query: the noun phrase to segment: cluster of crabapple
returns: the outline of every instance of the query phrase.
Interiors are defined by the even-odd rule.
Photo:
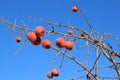
[[[38,45],[42,44],[42,47],[46,49],[48,49],[52,48],[52,42],[48,39],[46,39],[42,41],[42,37],[45,35],[46,31],[44,27],[42,26],[37,26],[35,30],[34,31],[30,31],[27,35],[27,38],[32,44],[37,46]],[[74,42],[69,40],[68,41],[64,38],[57,38],[56,41],[56,46],[59,48],[66,48],[68,50],[72,50],[74,47]],[[47,76],[50,80],[53,76],[58,76],[60,72],[59,71],[58,69],[54,69],[53,71],[48,73]],[[73,31],[71,29],[69,30],[68,31],[68,35],[73,35]],[[16,40],[18,42],[20,42],[22,40],[21,37],[17,37]]]
[[[28,33],[27,37],[31,42],[33,45],[40,45],[41,41],[42,42],[42,46],[47,49],[51,48],[52,46],[52,45],[51,41],[47,39],[43,41],[42,41],[41,37],[45,35],[46,31],[44,28],[45,27],[39,26],[34,30],[36,31],[32,31]],[[56,45],[60,48],[66,47],[66,49],[71,50],[73,48],[74,44],[72,41],[69,41],[65,42],[67,41],[63,38],[58,38],[56,41]],[[78,7],[77,5],[76,5],[72,7],[72,11],[75,12],[77,12],[79,8]],[[17,37],[16,40],[16,42],[21,42],[22,38],[21,37]],[[69,35],[72,35],[73,33],[72,29],[71,31],[70,29],[68,32]],[[83,34],[79,36],[85,36]],[[70,47],[71,44],[72,47]]]
[[[45,35],[46,31],[44,27],[43,26],[39,26],[34,30],[36,31],[32,31],[27,34],[27,39],[34,45],[40,45],[41,42],[42,44],[42,46],[47,49],[50,49],[52,46],[52,42],[48,39],[46,39],[42,41],[42,37]],[[64,47],[68,50],[72,50],[74,46],[74,42],[72,41],[66,41],[66,39],[64,38],[58,38],[57,37],[56,42],[57,47],[61,48],[65,48]],[[17,37],[16,40],[18,42],[20,42],[22,40],[21,37]],[[73,33],[72,29],[71,31],[70,29],[68,32],[69,35],[72,35]]]
[[[47,76],[49,79],[53,79],[51,78],[55,77],[59,76],[60,73],[58,69],[53,69],[52,71],[48,72]]]
[[[42,41],[42,37],[45,35],[46,29],[45,31],[44,27],[40,26],[38,26],[35,30],[34,32],[29,32],[27,36],[28,40],[30,40],[32,44],[36,45],[40,45],[38,44],[42,43],[42,46],[46,49],[50,49],[52,46],[52,42],[48,39],[46,39]],[[57,37],[56,42],[57,47],[61,48],[65,47],[66,49],[71,50],[74,46],[74,45],[73,41],[66,41],[66,39],[64,38],[58,38]],[[71,36],[72,32],[71,29],[70,31],[69,29],[68,34],[70,34]]]
[[[34,45],[36,45],[36,46],[41,44],[42,42],[42,47],[46,49],[48,49],[52,48],[52,42],[48,39],[46,39],[42,41],[42,37],[45,35],[46,31],[44,27],[42,26],[38,26],[38,28],[37,26],[35,30],[28,33],[27,35],[27,39]],[[57,38],[56,41],[56,46],[59,48],[64,48],[64,47],[68,50],[72,50],[74,46],[74,42],[69,40],[68,41],[64,38]],[[49,72],[48,72],[47,76],[49,79],[53,78],[54,75],[55,77],[59,76],[60,73],[58,69],[54,69],[53,71]],[[73,12],[77,12],[78,10],[78,6],[73,6],[72,9]],[[21,42],[22,38],[18,36],[16,39],[16,42]],[[71,28],[69,31],[68,29],[68,35],[73,35],[73,32]],[[81,35],[79,36],[83,36],[85,35]]]

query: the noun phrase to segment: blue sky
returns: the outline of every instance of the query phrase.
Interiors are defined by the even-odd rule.
[[[82,9],[87,16],[90,21],[91,22],[94,29],[102,34],[107,32],[108,33],[109,32],[113,34],[117,37],[120,37],[119,29],[120,25],[120,1],[118,0],[68,0],[1,0],[0,3],[0,16],[5,18],[13,22],[16,20],[17,25],[18,23],[19,25],[22,20],[29,28],[34,29],[36,26],[41,25],[45,26],[46,29],[50,29],[44,25],[46,24],[44,24],[40,22],[35,22],[29,19],[26,19],[22,14],[33,16],[37,18],[42,18],[42,19],[65,24],[69,22],[73,25],[77,27],[79,27],[89,31],[88,27],[85,21],[79,12],[75,13],[71,10],[72,6],[76,4],[77,3]],[[0,32],[1,36],[0,43],[0,80],[50,80],[46,77],[47,71],[48,73],[51,69],[51,64],[57,52],[51,49],[49,50],[43,49],[41,45],[39,46],[32,46],[28,40],[22,49],[16,57],[13,53],[17,50],[21,43],[16,43],[15,39],[18,35],[14,33],[12,33],[7,30],[6,31],[4,26],[6,26],[0,23],[0,28],[1,26]],[[70,60],[65,57],[65,59],[63,63],[63,67],[60,69],[59,67],[62,56],[62,55],[57,58],[57,63],[56,61],[55,67],[59,69],[61,73],[59,77],[55,78],[52,79],[55,80],[68,80],[73,77],[84,75],[84,72],[79,73],[75,73],[78,69],[82,69],[76,64]],[[85,48],[84,50],[78,51],[68,51],[69,54],[75,56],[80,57],[80,62],[85,62],[83,57],[86,53]],[[100,61],[100,65],[109,64],[106,59],[102,56],[101,60],[105,59],[104,63]],[[51,35],[50,40],[52,40],[53,44],[57,36],[52,36]],[[91,57],[90,56],[91,61],[89,65],[93,64],[92,61],[95,60]],[[116,74],[113,70],[112,74],[116,76]],[[26,37],[24,36],[22,41],[24,41]],[[84,45],[81,41],[79,45]],[[85,78],[81,79],[79,80],[85,80]],[[112,43],[114,47],[115,47],[114,43]],[[108,72],[104,73],[108,75]],[[113,49],[117,49],[119,48],[115,48]],[[94,53],[93,50],[92,53]]]

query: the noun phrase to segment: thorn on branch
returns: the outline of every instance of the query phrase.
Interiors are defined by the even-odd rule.
[[[52,26],[52,31],[50,32],[54,33],[54,26]]]
[[[75,60],[75,59],[74,55],[72,58],[71,56],[71,60]]]
[[[111,50],[112,49],[113,49],[111,45],[107,42],[107,43]]]

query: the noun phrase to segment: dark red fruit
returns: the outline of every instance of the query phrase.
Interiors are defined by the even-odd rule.
[[[66,40],[63,38],[58,38],[56,41],[56,45],[60,48],[61,48],[65,47],[66,43]]]
[[[71,31],[70,29],[68,32],[69,35],[72,35],[73,33],[72,29]]]
[[[73,12],[77,12],[78,10],[78,6],[73,6],[72,9]]]
[[[51,79],[53,78],[53,73],[52,72],[48,72],[47,76],[50,80]]]
[[[27,38],[31,41],[36,41],[37,37],[35,33],[33,32],[29,32],[27,36]]]
[[[74,45],[73,41],[67,41],[65,47],[66,49],[71,50],[73,49]]]
[[[36,41],[32,41],[30,42],[34,45],[40,45],[40,44],[42,40],[40,37],[37,37]]]
[[[42,46],[47,49],[50,49],[52,46],[52,44],[50,40],[47,39],[42,42]]]
[[[53,76],[57,77],[57,75],[58,77],[60,73],[59,70],[55,69],[52,71]]]
[[[45,27],[39,26],[35,29],[35,33],[37,37],[41,37],[45,35],[46,31],[44,28]]]
[[[21,37],[17,37],[16,40],[16,42],[20,42],[22,40]]]

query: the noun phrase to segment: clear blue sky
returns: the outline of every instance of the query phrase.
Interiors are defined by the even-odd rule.
[[[63,22],[61,23],[65,24],[68,22],[77,27],[81,27],[87,30],[88,30],[88,27],[85,21],[79,12],[75,13],[73,13],[71,9],[73,5],[78,4],[83,10],[89,19],[92,24],[94,29],[99,32],[103,34],[105,32],[110,32],[115,35],[115,36],[120,37],[119,28],[120,30],[120,1],[118,0],[1,0],[0,3],[0,16],[5,18],[11,21],[13,23],[16,18],[16,23],[20,25],[20,21],[22,21],[26,23],[28,27],[33,29],[38,25],[46,25],[42,23],[31,21],[33,20],[26,19],[22,14],[33,16],[37,18],[40,18],[54,22]],[[9,32],[10,31],[5,30],[5,26],[0,24],[0,32],[1,36],[0,41],[0,80],[50,80],[46,77],[47,71],[48,73],[51,69],[51,64],[56,53],[56,51],[52,50],[53,49],[49,50],[43,49],[40,44],[40,46],[32,46],[28,40],[20,52],[16,57],[14,53],[18,48],[21,43],[16,43],[15,40],[17,34]],[[78,69],[82,69],[76,64],[70,60],[65,57],[65,59],[63,63],[63,67],[61,69],[59,67],[59,66],[62,56],[58,57],[57,62],[54,66],[59,69],[61,70],[59,71],[61,72],[59,77],[55,78],[52,79],[55,80],[69,80],[70,78],[78,76],[83,75],[84,72],[80,73],[75,73]],[[81,51],[77,52],[73,51],[74,52],[69,52],[69,54],[77,56],[79,56],[81,62],[85,62],[83,56],[87,52],[85,51]],[[106,59],[105,61],[100,63],[100,65],[106,64],[107,63]],[[53,37],[49,39],[53,41],[54,44],[55,39],[54,35]],[[116,75],[114,71],[112,73],[108,73],[111,74]],[[26,37],[22,37],[24,42],[25,38]],[[84,77],[83,79],[79,79],[81,80],[85,80]],[[90,65],[94,63],[89,63]],[[107,72],[104,74],[108,74]],[[92,58],[89,59],[93,60]],[[104,59],[104,58],[105,57],[101,58]],[[44,27],[47,28],[46,26]]]

